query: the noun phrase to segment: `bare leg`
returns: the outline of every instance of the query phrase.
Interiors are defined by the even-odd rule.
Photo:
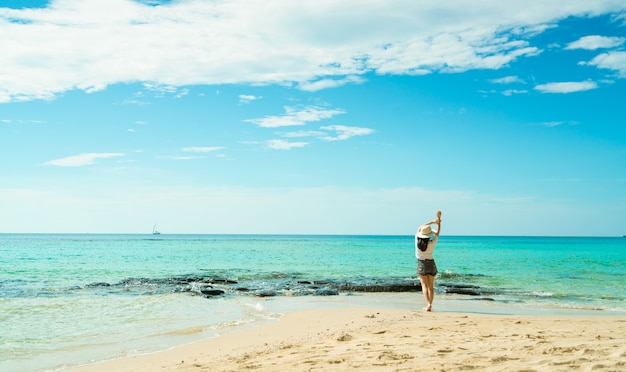
[[[431,275],[425,275],[428,289],[428,294],[429,296],[427,300],[428,304],[426,311],[431,311],[434,298],[434,281],[435,277]]]
[[[429,278],[433,276],[425,275],[420,275],[420,281],[423,295],[425,299],[427,306],[422,309],[422,310],[426,311],[430,311],[432,307],[432,298],[431,300],[432,295],[430,293]]]
[[[420,280],[423,294],[427,304],[428,305],[422,309],[425,311],[431,311],[434,298],[434,281],[435,277],[431,275],[420,275]]]

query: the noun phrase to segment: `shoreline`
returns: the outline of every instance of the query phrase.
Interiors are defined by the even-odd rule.
[[[609,371],[626,368],[626,318],[622,313],[614,314],[601,311],[572,311],[560,314],[520,314],[496,312],[480,312],[447,310],[428,312],[407,308],[401,304],[358,304],[327,300],[327,306],[287,310],[281,319],[225,332],[216,337],[208,338],[156,352],[134,355],[68,368],[66,370],[79,372],[164,370],[169,371],[190,370],[230,371],[247,369],[270,371],[280,368],[290,370],[373,370],[408,369],[412,370],[441,369],[453,370],[470,365],[478,369],[504,370],[525,368],[529,370],[570,370],[577,368]],[[384,296],[375,296],[377,300],[385,302]],[[442,300],[439,304],[444,304],[450,300]]]

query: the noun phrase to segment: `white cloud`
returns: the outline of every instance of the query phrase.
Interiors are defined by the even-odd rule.
[[[186,147],[181,149],[182,152],[203,153],[205,153],[217,151],[224,149],[224,147],[215,146],[213,147]]]
[[[132,105],[143,106],[150,105],[150,103],[146,101],[144,101],[140,99],[135,99],[135,98],[133,99],[127,99],[123,101],[123,104],[128,104]]]
[[[623,3],[608,0],[588,1],[547,0],[542,2],[487,0],[473,3],[471,7],[460,1],[425,0],[421,1],[351,0],[287,1],[281,0],[253,1],[244,0],[204,1],[183,0],[151,6],[130,0],[53,0],[43,9],[19,9],[0,8],[0,26],[7,37],[0,38],[2,61],[0,65],[0,102],[52,99],[58,94],[73,89],[95,92],[115,83],[148,82],[155,87],[165,87],[164,93],[184,96],[188,91],[172,91],[171,87],[199,84],[291,84],[310,91],[356,82],[366,73],[395,74],[423,74],[435,71],[454,72],[476,69],[498,69],[521,57],[535,55],[540,52],[528,40],[559,20],[572,16],[588,16],[623,11]]]
[[[502,92],[503,95],[507,96],[511,96],[515,94],[525,94],[529,92],[526,90],[520,90],[510,89]]]
[[[591,61],[587,64],[600,68],[613,70],[617,71],[620,77],[626,78],[626,52],[618,51],[613,52],[604,53],[597,56]]]
[[[255,100],[263,98],[261,96],[257,97],[258,96],[248,95],[239,95],[239,102],[242,103],[247,104]]]
[[[366,128],[345,126],[339,125],[333,125],[329,126],[323,126],[319,129],[338,132],[336,136],[325,136],[321,138],[326,141],[331,141],[346,140],[350,138],[355,136],[368,135],[374,133],[373,129]]]
[[[264,118],[252,119],[245,120],[243,121],[253,123],[261,127],[272,128],[303,125],[309,122],[316,122],[321,120],[330,118],[336,115],[345,113],[345,111],[338,109],[328,109],[316,106],[309,106],[299,109],[292,107],[285,107],[286,114],[278,116],[268,116]]]
[[[591,50],[611,48],[617,47],[623,44],[626,40],[626,38],[618,37],[608,37],[596,35],[592,35],[583,37],[567,45],[565,49],[584,49]]]
[[[298,85],[299,89],[312,92],[324,89],[333,88],[339,87],[351,83],[362,83],[366,80],[359,76],[350,76],[343,79],[321,79],[316,81],[308,82],[303,82]]]
[[[563,125],[563,122],[560,122],[555,121],[551,122],[544,122],[537,125],[548,127],[555,127]]]
[[[490,83],[503,85],[516,84],[526,84],[526,82],[517,76],[505,76],[505,77],[489,80]],[[502,95],[506,96],[510,96],[518,94],[525,94],[529,91],[522,89],[508,89],[501,92]],[[487,93],[496,93],[496,91],[484,92]]]
[[[519,83],[526,84],[523,80],[516,76],[507,76],[502,78],[494,79],[490,80],[491,83],[498,84],[508,84]]]
[[[541,126],[551,128],[560,126],[564,125],[568,125],[572,126],[574,125],[578,125],[578,122],[574,121],[550,121],[548,122],[534,123],[530,125],[537,126]]]
[[[320,130],[305,130],[282,133],[280,135],[285,138],[296,138],[311,137],[327,141],[339,141],[346,140],[352,137],[357,136],[368,135],[374,133],[374,130],[369,128],[355,127],[339,125],[320,126]],[[333,132],[337,135],[330,135],[329,132]]]
[[[60,166],[67,167],[74,167],[79,166],[90,165],[94,164],[95,160],[100,159],[123,156],[123,153],[85,153],[81,154],[58,159],[52,160],[43,164],[45,165]]]
[[[174,160],[182,160],[184,161],[189,160],[193,160],[203,158],[199,156],[184,156],[174,155],[172,156],[168,156],[167,159]]]
[[[28,120],[20,119],[16,120],[6,119],[2,119],[1,121],[0,119],[0,123],[11,124],[44,124],[48,122],[41,120]]]
[[[272,140],[267,141],[267,144],[268,148],[272,149],[281,150],[289,150],[293,148],[300,148],[309,145],[309,143],[307,142],[290,142],[282,140],[276,139]]]
[[[189,89],[183,89],[179,91],[178,91],[176,95],[175,94],[175,98],[181,98],[189,94]]]
[[[595,89],[598,87],[596,82],[591,81],[586,81],[582,82],[561,82],[542,84],[535,86],[535,89],[544,93],[571,93],[585,91]]]
[[[142,84],[147,90],[154,93],[156,97],[172,96],[176,98],[181,98],[189,94],[189,89],[186,88],[180,89],[176,86],[171,84],[160,84],[152,82],[146,82]],[[143,95],[143,92],[138,92],[137,95]]]
[[[312,137],[322,137],[326,135],[326,132],[318,131],[306,131],[302,130],[304,131],[295,131],[283,133],[281,135],[286,138],[293,138]]]

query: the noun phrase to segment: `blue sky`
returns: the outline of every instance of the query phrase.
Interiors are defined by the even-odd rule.
[[[222,1],[35,0],[0,2],[0,232],[144,233],[155,223],[165,233],[413,234],[418,225],[443,210],[443,234],[455,235],[620,236],[626,234],[626,8],[624,1],[482,1],[469,8],[460,1],[342,1],[226,0]]]

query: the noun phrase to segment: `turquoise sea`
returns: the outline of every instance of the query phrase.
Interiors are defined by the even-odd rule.
[[[21,371],[53,370],[126,355],[153,351],[278,319],[286,311],[323,306],[385,306],[414,310],[424,307],[415,272],[413,236],[186,235],[0,234],[0,371]],[[469,311],[523,314],[590,314],[607,315],[626,314],[626,238],[538,237],[480,237],[442,236],[435,252],[438,269],[434,311]]]

